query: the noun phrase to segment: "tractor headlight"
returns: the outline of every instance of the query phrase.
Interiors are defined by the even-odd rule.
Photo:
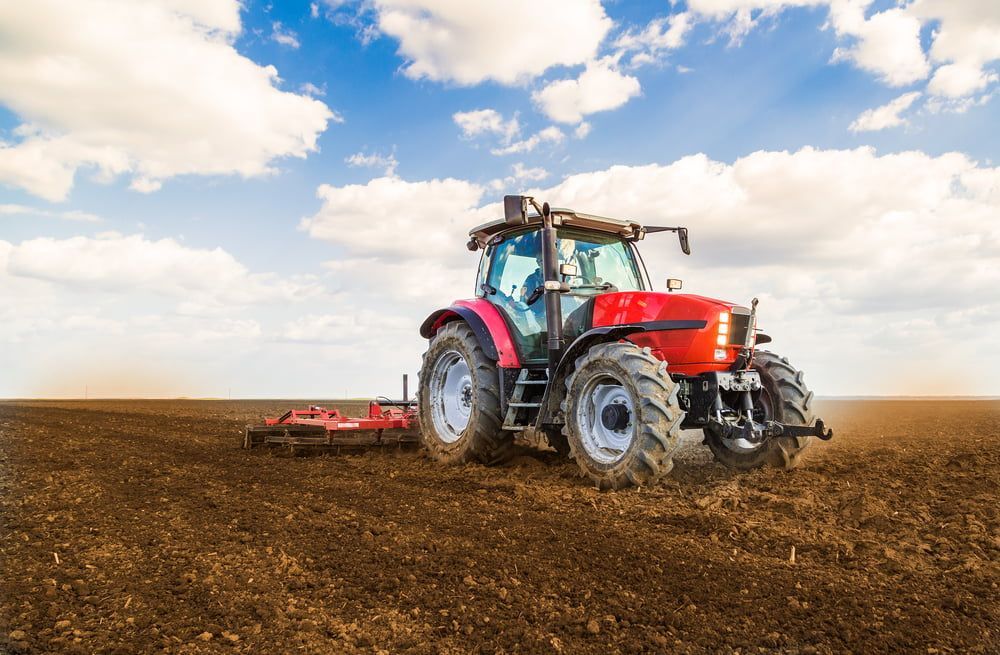
[[[717,327],[717,335],[716,342],[718,346],[728,346],[730,329],[730,315],[728,311],[720,311]],[[716,359],[721,359],[718,355],[718,351],[716,351]]]

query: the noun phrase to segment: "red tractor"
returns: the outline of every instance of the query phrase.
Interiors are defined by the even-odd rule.
[[[650,232],[677,232],[683,253],[690,254],[686,228],[644,226],[639,223],[551,208],[522,195],[504,198],[505,218],[476,227],[470,233],[469,250],[482,250],[474,300],[460,300],[429,315],[419,330],[429,341],[420,376],[418,416],[423,442],[434,458],[446,462],[501,463],[513,453],[516,432],[529,440],[544,438],[554,449],[568,456],[602,489],[651,484],[670,471],[681,429],[701,429],[716,459],[736,469],[752,469],[767,464],[793,468],[813,437],[828,439],[833,435],[813,414],[813,395],[804,384],[803,375],[780,356],[755,347],[772,340],[756,330],[756,299],[747,307],[696,295],[675,293],[681,282],[670,279],[667,293],[654,292],[635,244]]]

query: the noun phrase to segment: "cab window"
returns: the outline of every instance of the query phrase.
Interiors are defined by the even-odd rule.
[[[499,293],[515,301],[523,301],[534,289],[524,289],[526,284],[531,282],[533,277],[541,277],[540,264],[541,258],[540,240],[538,231],[535,230],[507,237],[493,249],[493,262],[489,273],[488,284]]]

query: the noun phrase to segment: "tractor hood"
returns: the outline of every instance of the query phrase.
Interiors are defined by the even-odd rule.
[[[593,326],[618,325],[629,323],[639,323],[674,320],[703,320],[708,322],[717,321],[722,310],[728,312],[738,306],[733,303],[692,294],[668,293],[641,291],[627,291],[602,294],[594,298]]]
[[[728,368],[735,362],[740,350],[746,342],[748,331],[753,329],[750,309],[733,303],[691,294],[667,293],[643,291],[628,291],[603,294],[595,297],[592,321],[593,327],[633,324],[647,324],[649,330],[631,335],[628,339],[641,346],[648,346],[670,365],[671,371],[680,372],[687,366],[699,366],[703,371],[706,365],[721,370]],[[686,322],[681,329],[670,327],[678,322]]]

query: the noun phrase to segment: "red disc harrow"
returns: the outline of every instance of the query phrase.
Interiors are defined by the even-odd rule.
[[[290,410],[278,418],[266,418],[264,425],[248,426],[245,433],[244,448],[275,446],[327,448],[334,447],[363,447],[414,443],[419,440],[415,401],[371,401],[366,417],[344,417],[339,410],[313,406],[305,410]]]

